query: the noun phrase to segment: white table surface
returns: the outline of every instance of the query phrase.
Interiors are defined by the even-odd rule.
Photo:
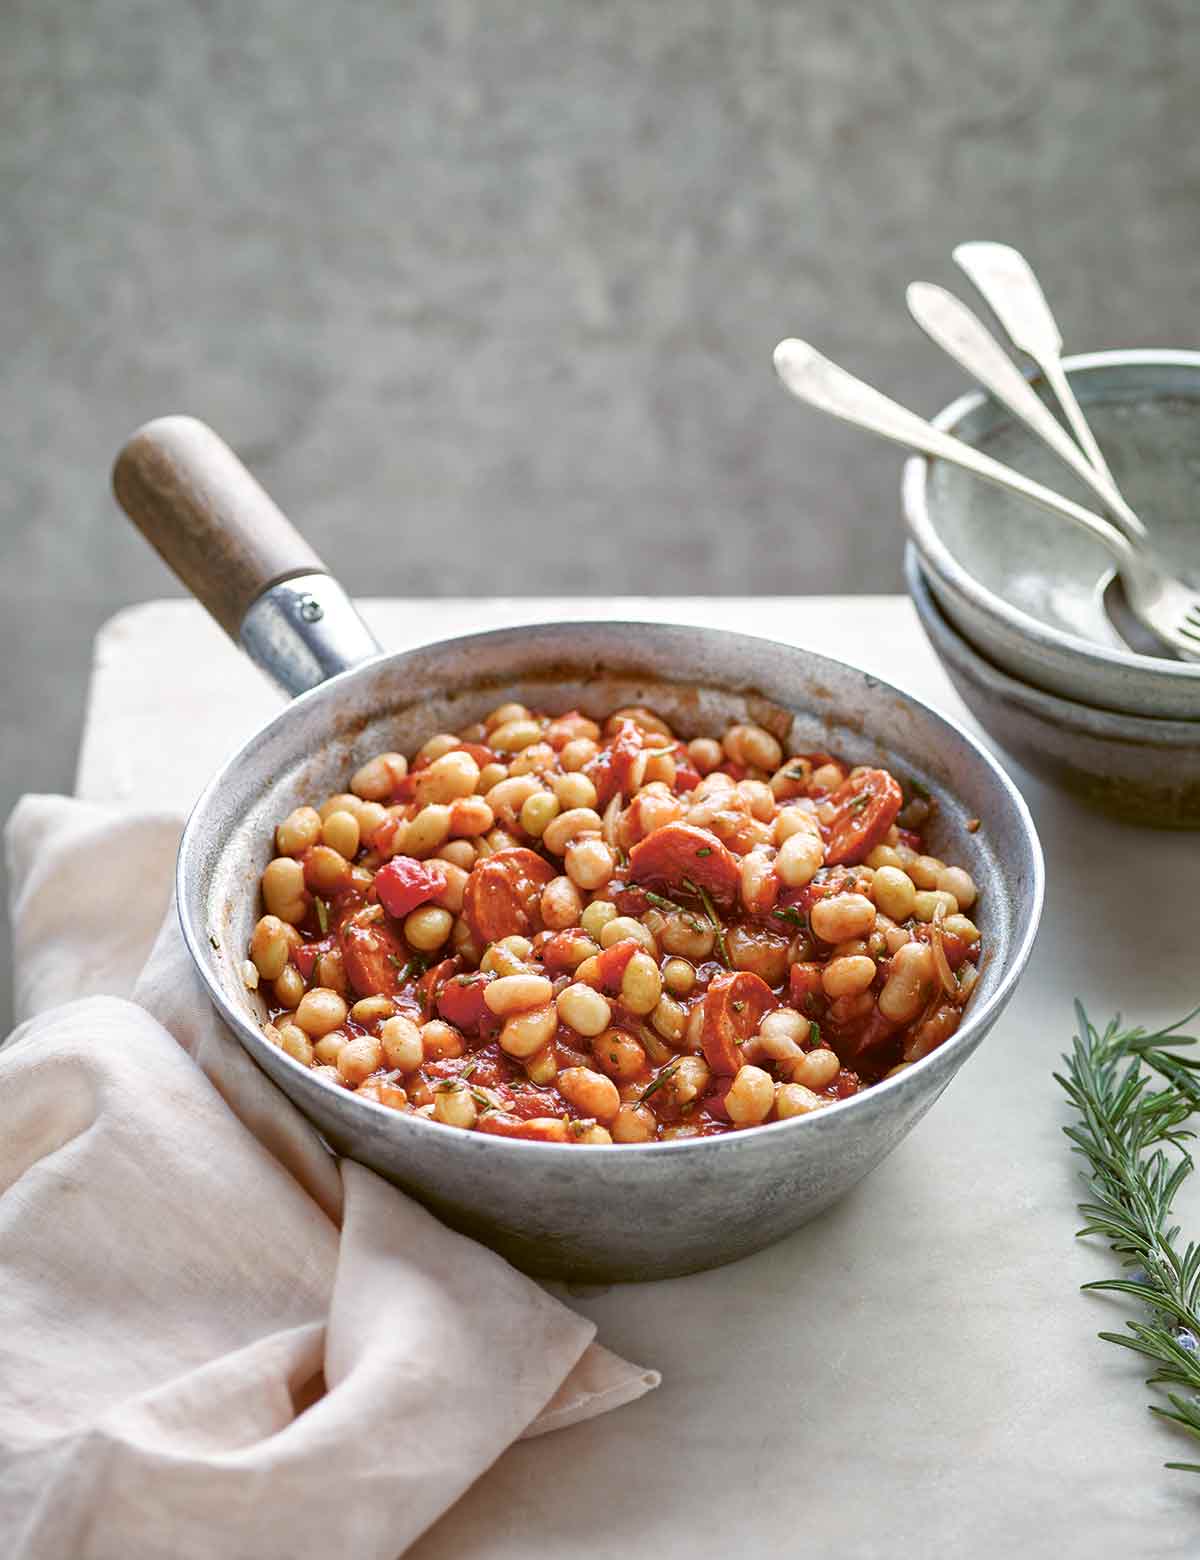
[[[1042,832],[1050,880],[1042,933],[1027,975],[999,1025],[930,1114],[876,1172],[824,1216],[767,1252],[709,1275],[569,1296],[599,1326],[602,1342],[664,1372],[660,1391],[587,1425],[512,1448],[412,1552],[428,1560],[540,1556],[834,1556],[857,1560],[891,1557],[1169,1557],[1200,1554],[1200,1481],[1160,1466],[1193,1450],[1151,1419],[1137,1361],[1094,1337],[1121,1322],[1112,1302],[1077,1293],[1078,1283],[1112,1271],[1109,1257],[1074,1240],[1076,1180],[1060,1127],[1067,1117],[1050,1074],[1071,1035],[1076,992],[1100,1019],[1119,1007],[1146,1024],[1176,1017],[1197,1001],[1196,839],[1107,823],[1011,766]],[[209,775],[282,701],[192,603],[158,602],[121,613],[100,634],[76,789],[84,798],[186,808]],[[368,602],[363,610],[386,646],[399,648],[466,631],[550,618],[619,617],[698,622],[791,640],[861,664],[970,724],[904,598]],[[1200,1198],[1178,1210],[1200,1228]]]

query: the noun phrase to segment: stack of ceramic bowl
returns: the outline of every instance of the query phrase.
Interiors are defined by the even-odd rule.
[[[903,505],[911,539],[905,562],[908,584],[924,629],[959,692],[979,723],[1024,766],[1125,819],[1167,827],[1200,828],[1200,664],[1166,658],[1128,616],[1105,549],[1073,526],[946,463],[913,458],[904,470]],[[1197,581],[1200,571],[1200,352],[1113,351],[1068,359],[1071,382],[1118,484],[1151,533],[1155,548],[1179,577]],[[1045,446],[982,392],[955,401],[934,420],[937,426],[1079,502],[1095,506],[1095,500]]]

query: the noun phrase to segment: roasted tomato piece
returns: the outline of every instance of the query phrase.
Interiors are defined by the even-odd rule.
[[[523,1119],[517,1115],[507,1112],[492,1110],[480,1115],[477,1125],[477,1131],[505,1137],[545,1142],[566,1142],[568,1135],[567,1120],[557,1116]]]
[[[479,971],[468,975],[456,975],[444,982],[437,997],[437,1010],[441,1018],[466,1033],[478,1034],[491,1015],[484,999],[485,988],[494,977],[488,972]]]
[[[844,1063],[867,1057],[871,1053],[876,1052],[893,1038],[901,1026],[886,1018],[876,1007],[862,1023],[848,1028],[844,1031],[836,1031],[825,1041]]]
[[[372,849],[384,855],[391,853],[395,846],[397,838],[407,826],[407,822],[399,810],[394,813],[390,812],[370,836],[369,843]]]
[[[388,913],[401,920],[418,907],[433,900],[446,888],[446,878],[439,865],[434,862],[423,862],[409,856],[397,855],[381,866],[375,876],[375,888],[380,902]]]
[[[704,998],[701,1042],[704,1056],[715,1073],[725,1075],[735,1074],[742,1065],[740,1045],[756,1033],[764,1016],[780,1005],[780,1001],[760,977],[744,970],[722,974],[712,981]]]
[[[617,942],[602,951],[597,957],[596,961],[601,985],[612,990],[619,989],[626,968],[635,954],[641,950],[641,945],[636,939],[628,938]]]
[[[447,752],[467,752],[481,769],[488,764],[496,761],[496,754],[485,744],[459,739]],[[410,776],[427,768],[434,762],[434,758],[418,756],[413,762],[410,768]]]
[[[663,884],[671,888],[686,890],[689,883],[705,889],[716,904],[728,906],[736,902],[740,881],[740,870],[737,859],[712,832],[690,824],[673,821],[655,830],[631,849],[628,876],[636,882]]]
[[[400,975],[410,960],[404,942],[379,918],[377,909],[371,907],[352,916],[342,924],[339,934],[347,978],[357,996],[362,997],[379,994],[393,996],[398,988]]]
[[[324,954],[332,951],[336,942],[331,935],[318,941],[303,943],[291,953],[291,960],[307,982],[311,980],[314,968],[319,958]]]
[[[803,1014],[807,1015],[811,1013],[813,1000],[823,995],[822,976],[822,967],[815,963],[795,963],[789,969],[789,993],[791,1005]]]
[[[498,851],[477,864],[469,875],[464,896],[463,913],[480,948],[511,935],[531,935],[540,929],[540,897],[542,889],[557,875],[555,868],[532,851],[519,846]]]
[[[549,937],[541,948],[539,955],[547,973],[552,976],[572,973],[579,963],[578,944],[587,937],[581,927],[573,927],[555,933]]]
[[[602,811],[614,795],[627,793],[634,789],[634,767],[642,751],[642,735],[635,721],[626,719],[621,721],[616,734],[600,753],[584,769],[597,791],[596,809]]]
[[[902,805],[903,799],[899,784],[889,772],[878,769],[864,769],[848,779],[830,795],[828,800],[835,810],[827,830],[826,865],[851,865],[861,863],[874,848],[883,842]]]
[[[496,762],[496,755],[491,748],[481,743],[462,741],[454,751],[462,751],[468,753],[474,760],[481,770],[489,764]]]
[[[690,792],[698,786],[702,777],[692,764],[685,744],[677,743],[675,750],[675,778],[673,788],[676,794]]]

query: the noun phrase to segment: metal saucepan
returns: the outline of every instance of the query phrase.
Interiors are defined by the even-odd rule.
[[[1026,805],[996,762],[956,725],[876,677],[811,652],[757,638],[702,628],[615,622],[565,622],[472,635],[397,654],[384,655],[335,580],[218,437],[193,419],[175,417],[152,422],[133,436],[116,461],[113,484],[120,503],[183,581],[256,662],[295,698],[212,779],[193,810],[180,845],[176,888],[184,937],[216,1009],[247,1051],[339,1152],[366,1164],[529,1272],[596,1282],[664,1277],[719,1265],[764,1247],[811,1219],[879,1163],[923,1115],[995,1023],[1025,968],[1044,899],[1042,852]],[[867,1092],[811,1115],[744,1132],[678,1142],[612,1147],[539,1144],[468,1133],[392,1111],[325,1084],[265,1039],[261,1000],[242,983],[241,968],[259,908],[258,879],[273,850],[273,828],[293,807],[342,789],[354,768],[381,749],[411,752],[430,735],[477,720],[496,704],[514,699],[559,713],[574,706],[599,719],[623,704],[651,705],[687,737],[718,733],[730,721],[764,721],[797,750],[829,749],[856,762],[886,763],[926,786],[940,803],[931,848],[968,868],[980,887],[979,917],[989,954],[960,1031],[927,1058]]]

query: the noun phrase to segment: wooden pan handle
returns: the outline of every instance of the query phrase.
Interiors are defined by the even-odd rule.
[[[187,416],[169,416],[147,423],[128,440],[113,465],[113,489],[122,508],[177,576],[235,641],[246,611],[267,587],[294,575],[329,571],[225,442],[203,422]]]

